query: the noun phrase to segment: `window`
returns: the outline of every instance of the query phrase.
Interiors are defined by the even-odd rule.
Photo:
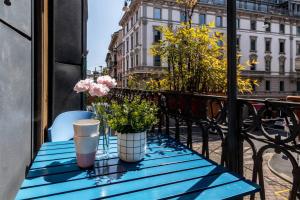
[[[284,54],[285,52],[285,40],[279,40],[279,44],[280,42],[279,47],[279,53]]]
[[[300,41],[297,41],[296,44],[296,55],[298,55],[299,57],[300,53]]]
[[[252,80],[251,83],[252,89],[255,93],[256,89],[256,86],[254,82]]]
[[[266,91],[270,91],[270,81],[268,80],[266,80],[265,85],[265,89]]]
[[[129,24],[127,22],[126,27],[126,32],[129,32]]]
[[[252,62],[250,68],[251,71],[255,71],[256,70],[256,66],[255,62]]]
[[[137,53],[136,58],[136,66],[140,65],[139,64],[139,55]]]
[[[256,51],[256,37],[250,37],[250,51]]]
[[[139,19],[139,12],[137,10],[135,15],[136,17],[136,23]]]
[[[128,54],[129,50],[129,39],[127,37],[126,42],[126,51]]]
[[[134,64],[134,60],[133,56],[129,56],[131,57],[131,68],[135,67],[133,66]]]
[[[265,30],[267,32],[271,32],[271,23],[269,22],[264,22]]]
[[[239,52],[240,49],[240,36],[238,36],[236,42],[236,47]]]
[[[156,27],[154,27],[154,43],[156,43],[160,41],[161,39],[161,32],[159,30],[158,31]]]
[[[271,59],[269,58],[265,58],[265,71],[267,72],[271,72]]]
[[[256,30],[256,21],[254,20],[250,20],[250,30]]]
[[[283,34],[285,33],[285,24],[280,24],[280,33]]]
[[[297,92],[300,92],[300,79],[298,79],[297,82]]]
[[[240,65],[241,63],[241,56],[239,54],[237,57],[237,64]]]
[[[280,57],[279,64],[279,73],[284,73],[285,71],[285,59],[281,59]]]
[[[126,63],[126,71],[128,71],[129,67],[129,58],[127,56]]]
[[[135,18],[131,17],[131,29],[133,27],[134,23],[134,19]]]
[[[270,38],[266,38],[265,41],[265,52],[270,53],[271,51],[271,39]]]
[[[186,22],[187,20],[187,18],[185,12],[181,11],[180,14],[180,22]]]
[[[219,47],[223,47],[224,45],[223,41],[222,40],[218,40],[217,44],[218,44]]]
[[[159,8],[154,8],[154,19],[161,19],[161,9]]]
[[[125,56],[125,43],[123,43],[122,46],[122,55]]]
[[[136,34],[136,38],[135,43],[136,41],[136,46],[140,45],[139,44],[139,32],[137,30]]]
[[[161,57],[159,56],[154,56],[154,66],[161,66]]]
[[[240,19],[238,17],[236,20],[236,28],[239,29],[240,29]]]
[[[284,81],[280,81],[280,89],[279,87],[281,93],[282,92],[286,89],[285,88]]]
[[[131,34],[131,51],[134,47],[134,36],[135,35]]]
[[[199,18],[200,25],[205,25],[206,23],[206,15],[205,14],[201,14],[200,13]]]
[[[251,2],[246,2],[246,9],[249,10],[256,10],[256,4]]]
[[[216,16],[216,20],[215,24],[216,22],[216,27],[222,27],[223,25],[223,20],[222,16]]]
[[[298,32],[295,34],[300,35],[300,26],[297,26],[296,30],[297,28],[296,32]]]

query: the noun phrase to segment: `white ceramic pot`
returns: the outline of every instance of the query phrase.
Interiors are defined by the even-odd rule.
[[[146,132],[143,132],[139,133],[134,133],[124,134],[118,133],[118,155],[121,160],[127,162],[137,162],[141,161],[144,157],[146,152]]]
[[[80,120],[73,123],[74,131],[74,138],[76,149],[76,151],[77,163],[80,168],[88,168],[93,167],[97,150],[99,142],[99,126],[100,122],[97,120]]]

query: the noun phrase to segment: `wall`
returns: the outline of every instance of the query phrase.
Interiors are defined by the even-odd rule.
[[[76,94],[73,90],[74,84],[85,76],[84,61],[84,57],[86,53],[86,34],[87,12],[87,0],[53,0],[53,11],[52,20],[53,24],[52,41],[53,54],[51,58],[52,63],[49,67],[51,71],[52,81],[52,92],[50,95],[51,118],[53,119],[62,112],[81,109],[83,103],[81,94]]]
[[[24,177],[26,168],[30,164],[31,158],[32,108],[32,90],[31,86],[32,76],[32,61],[31,40],[32,36],[31,31],[31,0],[20,0],[16,1],[11,1],[11,5],[9,6],[0,1],[0,89],[0,178],[0,200],[13,199],[17,190]]]

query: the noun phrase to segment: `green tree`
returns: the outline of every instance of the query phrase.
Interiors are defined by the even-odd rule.
[[[175,27],[160,27],[158,28],[164,36],[162,40],[152,46],[151,50],[153,55],[161,56],[162,60],[168,65],[168,69],[164,79],[164,89],[179,91],[185,91],[207,93],[225,93],[227,88],[227,60],[225,54],[224,37],[222,33],[213,31],[214,24],[199,26],[192,26],[191,20],[197,1],[181,0],[177,0],[185,12],[186,20],[179,26]],[[238,67],[238,87],[240,92],[252,92],[252,87],[253,83],[256,84],[255,80],[246,79],[241,76],[241,71],[244,70],[244,66],[240,65]]]

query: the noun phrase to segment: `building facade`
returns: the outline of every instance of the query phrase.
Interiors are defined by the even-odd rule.
[[[238,51],[241,56],[238,61],[242,64],[246,64],[249,61],[257,61],[257,63],[247,67],[243,74],[244,76],[254,78],[259,81],[259,86],[254,89],[257,96],[285,96],[288,94],[300,93],[300,1],[286,1],[274,0],[272,1],[261,1],[257,3],[250,1],[237,1],[237,45]],[[157,26],[178,25],[184,18],[182,9],[178,6],[174,0],[161,1],[157,0],[135,0],[125,9],[125,13],[119,23],[123,30],[123,41],[124,45],[122,66],[123,70],[123,86],[126,86],[126,82],[128,75],[138,73],[146,73],[161,72],[162,67],[167,67],[161,61],[159,57],[151,55],[150,49],[153,43],[161,39],[162,35],[156,28]],[[196,26],[214,22],[216,31],[223,32],[226,38],[226,0],[200,0],[195,10],[193,17],[193,24]]]
[[[123,70],[122,70],[123,54],[123,30],[121,29],[113,34],[109,45],[108,52],[106,58],[106,62],[108,70],[109,75],[114,78],[115,78],[117,82],[117,86],[120,87],[122,86],[122,74]]]

